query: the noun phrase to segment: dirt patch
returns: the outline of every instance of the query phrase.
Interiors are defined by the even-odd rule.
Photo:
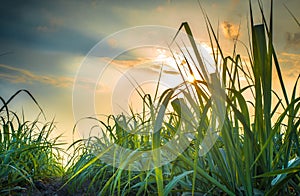
[[[75,190],[70,187],[69,188],[67,184],[65,187],[62,187],[64,183],[65,182],[61,179],[53,179],[49,180],[38,180],[34,182],[34,186],[29,186],[21,187],[23,186],[18,186],[18,190],[13,191],[8,195],[15,195],[26,196],[30,195],[35,196],[92,196],[97,194],[87,194],[86,192],[88,191],[87,188],[78,188]],[[87,182],[83,187],[88,187],[88,186]]]

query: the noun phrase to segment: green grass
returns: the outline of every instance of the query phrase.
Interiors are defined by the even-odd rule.
[[[34,185],[34,180],[62,176],[64,183],[61,189],[67,189],[69,194],[83,191],[90,194],[107,195],[204,195],[300,195],[300,148],[299,144],[300,98],[297,94],[299,75],[289,98],[282,76],[273,41],[273,18],[271,10],[269,23],[266,19],[265,14],[260,4],[262,24],[253,24],[252,5],[249,0],[250,19],[248,55],[249,61],[247,65],[235,49],[231,56],[225,56],[218,38],[218,34],[213,28],[208,16],[202,8],[211,44],[215,48],[214,55],[219,74],[202,74],[203,64],[190,27],[188,23],[182,23],[178,31],[185,31],[189,36],[189,40],[196,58],[192,62],[187,60],[191,54],[184,54],[187,62],[183,67],[178,63],[179,74],[187,72],[193,75],[202,75],[201,79],[191,82],[185,81],[177,87],[169,89],[160,95],[155,94],[154,97],[139,92],[144,102],[144,112],[140,114],[109,116],[105,122],[92,117],[86,119],[98,121],[103,133],[101,138],[93,136],[75,142],[69,147],[75,152],[71,155],[69,164],[64,169],[59,163],[57,141],[48,137],[53,128],[53,122],[40,126],[38,121],[21,123],[17,114],[8,110],[9,99],[6,103],[2,98],[3,106],[0,111],[2,119],[0,157],[1,168],[0,175],[0,192],[8,194],[24,184]],[[190,145],[180,154],[176,146],[166,147],[169,153],[178,157],[169,163],[162,166],[158,165],[164,154],[157,150],[151,158],[155,167],[144,171],[138,171],[129,168],[132,160],[140,156],[142,151],[156,149],[168,143],[175,137],[181,137],[187,134],[192,134]],[[115,148],[107,146],[108,140],[125,148],[132,149],[131,153],[124,154],[126,158],[119,166],[106,164],[101,158],[105,158],[107,153]],[[208,131],[211,126],[220,132],[212,148],[207,152],[199,146],[207,142],[203,137],[212,134]],[[218,116],[224,116],[222,128],[212,124]],[[272,89],[273,78],[278,78],[280,85],[279,92]],[[185,98],[177,98],[178,94],[182,94]],[[116,161],[117,154],[110,159]],[[276,73],[276,77],[271,74],[273,69]],[[176,44],[176,34],[172,43]],[[239,43],[235,39],[234,48]],[[243,75],[245,82],[239,80]],[[279,97],[278,93],[282,93],[283,97]],[[196,64],[200,66],[192,69]]]
[[[177,128],[193,133],[195,137],[188,148],[173,162],[153,170],[138,173],[116,169],[106,183],[104,193],[126,195],[128,190],[142,194],[154,194],[163,195],[169,193],[190,193],[194,194],[201,193],[218,194],[225,192],[230,195],[290,194],[299,194],[299,105],[300,98],[296,96],[297,83],[298,79],[292,92],[292,96],[288,99],[272,38],[272,11],[270,15],[270,23],[266,21],[261,5],[259,4],[263,20],[262,24],[253,24],[252,6],[250,1],[250,40],[248,53],[250,61],[248,65],[242,64],[243,60],[235,50],[232,56],[224,56],[218,37],[211,24],[207,15],[203,10],[212,47],[218,49],[214,54],[220,73],[225,91],[224,99],[216,103],[216,90],[210,87],[218,75],[207,75],[203,74],[203,78],[192,83],[193,90],[187,88],[184,92],[185,101],[178,99],[174,96],[179,87],[166,91],[157,102],[158,108],[149,108],[152,112],[152,118],[148,119],[139,118],[134,124],[138,127],[151,127],[158,132],[148,137],[153,149],[163,145],[163,141],[170,141],[170,136],[174,136]],[[217,142],[209,152],[202,157],[199,147],[212,121],[210,115],[212,110],[220,114],[225,114],[224,125],[220,131],[220,135]],[[116,123],[108,126],[107,135],[112,134],[117,144],[128,145],[129,141],[134,141],[134,149],[151,147],[139,142],[143,139],[132,139],[139,136],[127,134],[119,136],[120,131]],[[190,44],[196,57],[194,61],[199,63],[198,70],[204,70],[201,57],[198,51],[190,28],[188,23],[183,23],[178,31],[183,30],[189,35]],[[280,89],[284,96],[282,101],[272,87],[272,70],[274,66],[281,85]],[[185,69],[194,75],[191,68],[196,63],[187,61],[186,67],[182,68],[178,65],[179,71],[184,74]],[[174,113],[165,113],[164,108],[168,103],[172,103]],[[240,81],[241,75],[246,78],[246,85]],[[271,102],[273,96],[278,98],[275,104]],[[134,113],[129,121],[138,118]],[[138,128],[129,126],[127,130],[134,130]],[[187,86],[189,82],[184,82],[181,87]],[[249,91],[252,97],[244,96]],[[281,113],[277,118],[274,113]],[[160,157],[160,153],[155,156]],[[235,41],[235,45],[239,43]]]
[[[50,135],[54,128],[53,122],[46,123],[42,124],[37,118],[35,121],[31,122],[20,119],[18,115],[9,109],[9,102],[14,99],[14,97],[23,92],[27,93],[37,105],[39,107],[36,101],[28,91],[24,90],[21,90],[16,93],[7,101],[0,97],[3,104],[0,110],[1,117],[0,140],[0,195],[12,194],[26,189],[26,184],[30,184],[31,188],[35,188],[35,182],[42,180],[48,180],[52,178],[56,178],[62,176],[64,172],[64,170],[60,162],[60,151],[57,140],[60,136],[50,139]],[[42,109],[40,114],[43,114]]]

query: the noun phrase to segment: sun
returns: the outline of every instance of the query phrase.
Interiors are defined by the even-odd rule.
[[[192,74],[188,74],[187,79],[188,82],[193,83],[197,80],[196,79],[194,75]]]
[[[185,81],[192,83],[196,81],[196,78],[194,74],[189,72],[190,71],[186,71],[187,70],[187,63],[185,60],[184,56],[181,54],[175,53],[171,53],[171,52],[164,49],[157,49],[157,57],[156,55],[155,61],[160,63],[164,65],[164,66],[168,66],[173,69],[177,71],[178,71],[178,75],[180,72],[179,70],[180,68]],[[182,70],[186,70],[184,71]]]

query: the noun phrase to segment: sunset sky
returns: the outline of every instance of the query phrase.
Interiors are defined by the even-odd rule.
[[[150,0],[146,1],[136,0],[123,1],[119,0],[79,1],[65,1],[61,0],[47,1],[12,1],[7,0],[1,1],[0,10],[0,55],[0,96],[7,99],[19,89],[26,89],[30,91],[45,111],[49,120],[55,117],[58,129],[62,132],[71,133],[74,123],[72,111],[72,90],[76,73],[88,52],[100,41],[110,35],[128,28],[144,25],[158,25],[170,27],[177,29],[182,22],[188,22],[198,42],[208,43],[208,37],[204,20],[198,2],[194,0],[181,1],[177,0]],[[300,28],[284,6],[283,3],[293,12],[296,18],[300,20],[299,10],[300,6],[300,0],[274,0],[274,42],[281,64],[284,80],[289,91],[290,91],[300,71]],[[236,36],[240,24],[241,25],[240,40],[248,44],[247,22],[249,18],[248,1],[244,0],[202,0],[201,3],[216,29],[219,23],[221,45],[228,56],[232,52],[233,44],[232,38]],[[31,117],[37,115],[38,111],[28,96],[23,95],[12,101],[11,106],[19,112],[24,108],[27,116]],[[134,53],[128,58],[119,58],[118,63],[124,66],[142,59],[139,53]],[[255,5],[254,10],[255,22],[259,23],[261,19],[257,8],[256,1],[252,1]],[[264,1],[265,14],[269,11],[268,1]],[[106,114],[108,110],[104,109],[98,113]],[[105,94],[105,86],[100,92]],[[243,55],[246,51],[240,46]],[[101,54],[104,60],[106,54]],[[278,84],[274,82],[275,88]]]

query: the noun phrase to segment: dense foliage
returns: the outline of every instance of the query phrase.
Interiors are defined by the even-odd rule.
[[[104,122],[94,118],[100,124],[104,134],[102,138],[92,137],[76,141],[69,147],[74,151],[68,166],[64,169],[59,162],[57,143],[56,138],[52,139],[48,137],[53,127],[53,123],[47,123],[40,128],[38,121],[30,122],[21,122],[18,115],[8,109],[8,102],[2,100],[0,139],[1,143],[0,150],[0,193],[8,193],[22,188],[24,184],[31,184],[34,188],[36,180],[63,176],[64,183],[62,187],[72,194],[83,190],[92,194],[107,195],[169,195],[186,194],[201,195],[205,193],[213,195],[225,193],[229,195],[300,195],[300,146],[299,119],[300,98],[296,93],[298,78],[289,98],[285,88],[272,38],[272,11],[269,25],[260,5],[263,24],[253,24],[252,8],[250,2],[251,37],[248,50],[249,60],[247,64],[235,50],[231,56],[224,56],[217,36],[206,14],[203,10],[211,43],[211,48],[215,48],[214,57],[219,73],[214,75],[205,76],[201,79],[193,81],[184,81],[180,86],[166,91],[159,96],[142,95],[145,110],[151,113],[111,116]],[[100,158],[105,155],[105,141],[109,140],[126,148],[142,150],[160,147],[177,135],[178,128],[194,135],[188,147],[183,153],[177,154],[170,149],[170,153],[175,153],[178,157],[173,161],[163,166],[144,171],[137,171],[125,170],[105,164]],[[199,147],[212,120],[211,115],[211,109],[225,116],[224,122],[215,144],[208,153],[202,156]],[[225,97],[219,102],[223,107],[214,107],[216,89],[210,88],[215,81],[220,81],[220,91]],[[184,67],[178,65],[179,72],[189,71],[193,75],[202,73],[193,73],[192,67],[201,64],[201,59],[194,59],[195,63],[187,61]],[[275,69],[283,98],[281,99],[271,86],[274,78],[271,72]],[[190,37],[190,44],[195,47],[195,41],[188,23],[183,23],[178,31],[184,29]],[[178,90],[185,96],[184,100],[176,97]],[[199,52],[197,48],[192,47],[196,57]],[[134,134],[141,131],[149,133],[145,135]],[[169,104],[172,109],[169,113],[166,109]],[[241,81],[241,76],[245,77],[245,81]],[[274,97],[278,100],[272,103]],[[123,164],[129,164],[126,160]]]

